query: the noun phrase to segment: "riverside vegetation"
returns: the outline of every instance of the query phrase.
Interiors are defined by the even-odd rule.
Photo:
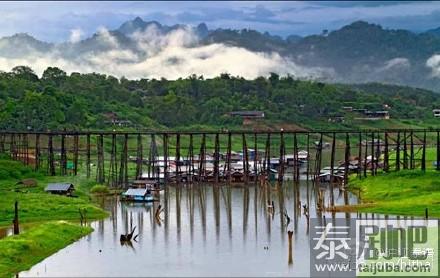
[[[17,161],[12,161],[5,157],[0,157],[0,190],[1,194],[0,211],[0,226],[10,226],[14,215],[14,202],[19,201],[19,223],[25,227],[21,234],[0,239],[0,277],[9,276],[26,269],[92,231],[91,227],[82,227],[76,223],[80,218],[79,209],[86,212],[88,220],[103,218],[107,216],[106,212],[96,206],[91,200],[89,190],[94,183],[88,182],[84,176],[49,177],[39,172],[35,172],[30,168]],[[73,182],[76,187],[75,198],[48,194],[43,191],[48,182],[61,182]],[[38,182],[36,186],[30,187],[16,183],[24,178],[31,178]]]

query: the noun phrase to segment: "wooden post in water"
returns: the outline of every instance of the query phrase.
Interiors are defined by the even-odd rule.
[[[214,180],[216,185],[218,184],[219,180],[219,168],[220,152],[219,133],[216,133],[215,136],[214,155]]]
[[[118,183],[118,176],[117,163],[116,159],[117,151],[116,142],[117,142],[115,133],[112,133],[112,138],[110,158],[109,172],[108,179],[108,185],[115,187]]]
[[[284,158],[285,151],[284,140],[284,134],[282,130],[280,133],[280,143],[279,156],[279,160],[278,179],[278,185],[281,186],[283,181],[284,175],[284,167],[285,169],[284,163],[285,159]]]
[[[192,183],[194,175],[194,152],[193,139],[193,135],[191,132],[189,139],[189,159],[190,163],[189,168],[189,176],[188,176],[190,183]],[[191,191],[191,196],[193,193],[193,191]],[[193,195],[191,198],[193,199]]]
[[[55,165],[54,161],[53,144],[53,139],[52,134],[49,134],[48,141],[48,167],[49,173],[51,176],[55,176]]]
[[[228,185],[231,181],[231,163],[232,145],[232,138],[231,132],[228,132],[228,139],[227,154],[226,169]]]
[[[137,146],[136,165],[136,178],[138,179],[142,178],[143,164],[143,152],[142,135],[139,133],[138,132],[137,139]]]
[[[168,183],[168,136],[165,132],[163,135],[163,144],[164,162],[164,178],[165,184],[167,187]]]
[[[244,175],[244,181],[246,185],[248,184],[249,174],[249,164],[248,151],[246,139],[245,133],[242,133],[242,141],[244,164],[243,163]]]
[[[86,136],[86,146],[86,174],[87,178],[91,178],[90,177],[91,168],[90,170],[91,159],[90,136],[89,132]]]
[[[270,158],[271,154],[270,151],[271,139],[271,135],[269,132],[267,135],[266,146],[266,150],[265,155],[266,159],[266,175],[269,180],[270,174]]]
[[[79,151],[79,136],[80,135],[76,134],[74,136],[74,157],[73,161],[74,165],[74,175],[77,176],[78,170]]]
[[[384,171],[387,172],[389,171],[389,153],[388,138],[388,134],[389,133],[385,132],[384,153]]]
[[[97,154],[98,158],[97,167],[97,182],[99,183],[103,183],[105,182],[104,175],[104,161],[103,138],[103,134],[99,134],[97,140],[98,140],[97,145]]]
[[[330,165],[331,169],[330,176],[330,199],[332,209],[334,206],[334,191],[333,193],[334,187],[333,185],[334,181],[334,174],[335,160],[336,142],[336,136],[334,132],[333,131],[332,140],[331,158]]]
[[[15,201],[14,210],[14,214],[13,227],[13,231],[14,235],[18,235],[20,233],[19,229],[19,225],[18,208],[18,201]]]
[[[426,137],[427,139],[426,134],[426,130],[424,130],[423,140],[422,151],[422,156],[421,167],[422,171],[425,171],[426,169]]]
[[[400,171],[400,131],[397,132],[396,150],[396,162],[395,169],[396,171]]]
[[[293,140],[294,146],[293,150],[294,152],[294,173],[294,178],[293,178],[295,182],[298,182],[299,180],[299,165],[298,150],[297,134],[295,131]]]
[[[253,172],[254,170],[254,181],[256,185],[259,179],[258,166],[258,152],[257,137],[257,133],[254,133],[254,155],[253,159],[254,167]]]
[[[125,132],[124,137],[123,150],[121,154],[120,170],[119,177],[119,184],[126,188],[128,187],[128,134],[126,133]]]
[[[348,182],[348,176],[350,160],[350,144],[349,133],[346,133],[345,153],[344,156],[344,187],[346,187]]]
[[[175,174],[177,188],[180,184],[180,180],[181,178],[180,171],[180,133],[177,133],[176,136],[176,141],[175,166]],[[180,189],[178,190],[179,194],[181,193]],[[180,204],[179,202],[179,206],[180,208]]]
[[[365,161],[363,166],[362,164],[362,132],[359,132],[359,136],[358,151],[358,170],[357,175],[360,180],[362,177],[362,171],[363,167],[365,167],[366,162]]]

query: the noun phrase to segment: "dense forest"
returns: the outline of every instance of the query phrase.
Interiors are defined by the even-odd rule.
[[[277,124],[288,124],[300,128],[357,127],[360,123],[350,119],[356,118],[356,114],[346,112],[346,106],[358,109],[382,110],[387,106],[393,123],[411,119],[433,123],[432,108],[440,108],[440,95],[426,90],[398,86],[377,84],[349,85],[327,84],[319,82],[295,80],[291,77],[281,77],[275,74],[250,80],[225,74],[211,79],[205,79],[201,76],[193,76],[176,80],[129,80],[95,73],[89,74],[73,73],[69,75],[60,69],[51,67],[46,69],[40,79],[29,66],[14,67],[10,72],[0,72],[0,130],[60,130],[132,128],[142,129],[229,128],[241,128],[242,119],[228,115],[230,111],[256,110],[265,112],[265,117],[259,124],[263,126],[269,126]],[[331,119],[345,117],[345,121],[333,121]]]

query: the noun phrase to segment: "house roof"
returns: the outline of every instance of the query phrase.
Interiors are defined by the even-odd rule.
[[[45,189],[45,191],[67,191],[72,188],[73,188],[73,184],[69,183],[49,183]]]
[[[124,191],[123,195],[128,196],[143,196],[147,195],[148,191],[147,189],[129,188],[125,193]]]

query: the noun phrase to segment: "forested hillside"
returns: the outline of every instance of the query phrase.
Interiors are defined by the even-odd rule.
[[[29,67],[19,66],[8,72],[0,72],[0,128],[11,130],[99,129],[132,128],[153,129],[218,128],[242,128],[242,118],[230,116],[229,112],[247,110],[264,112],[266,117],[245,128],[272,127],[282,125],[293,126],[301,128],[352,128],[362,126],[392,127],[399,123],[416,124],[420,126],[434,126],[436,122],[432,115],[432,108],[440,108],[440,95],[426,90],[378,84],[356,85],[336,85],[310,81],[301,81],[273,74],[268,78],[261,77],[253,80],[247,80],[226,74],[210,79],[205,79],[201,76],[194,76],[173,81],[151,79],[131,80],[98,74],[85,74],[73,73],[69,75],[57,68],[48,68],[40,79]],[[353,112],[347,112],[347,106],[355,109],[382,110],[386,109],[391,116],[390,120],[360,122],[355,119],[361,116]]]

